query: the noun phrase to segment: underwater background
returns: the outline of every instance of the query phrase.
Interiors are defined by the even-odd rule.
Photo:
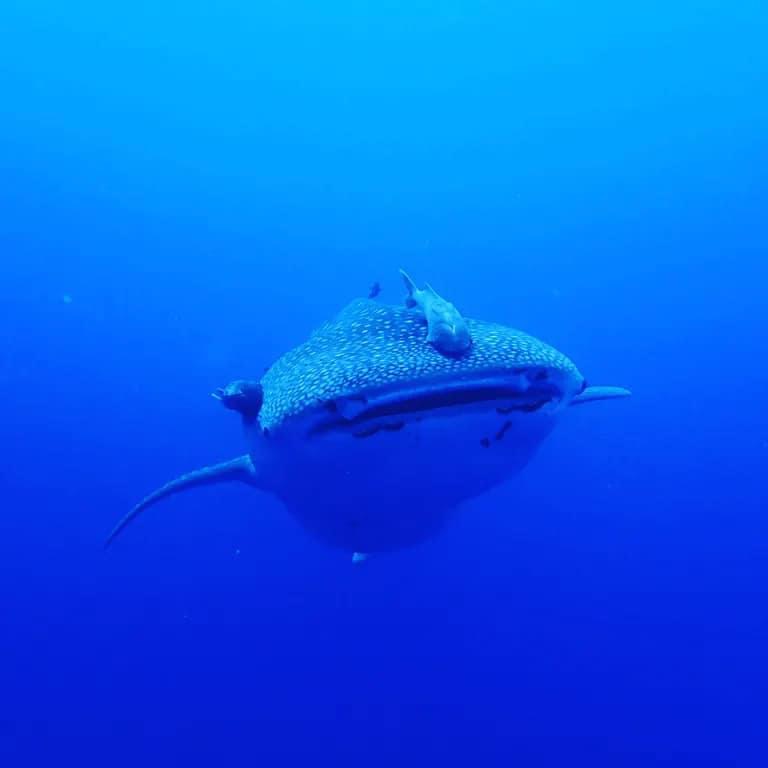
[[[0,4],[0,392],[2,403],[0,551],[0,758],[3,764],[401,765],[642,766],[768,766],[768,406],[768,10],[762,2],[374,2],[6,2]],[[417,548],[371,559],[362,566],[312,540],[272,498],[235,486],[198,490],[153,509],[106,553],[101,544],[112,526],[142,495],[181,472],[243,452],[240,425],[208,396],[232,378],[252,377],[377,280],[385,302],[401,302],[400,266],[432,284],[467,315],[519,326],[569,354],[591,383],[631,386],[634,398],[569,412],[523,475],[464,507],[441,536]]]

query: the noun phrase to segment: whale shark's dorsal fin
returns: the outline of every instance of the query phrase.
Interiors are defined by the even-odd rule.
[[[590,386],[571,400],[571,406],[593,401],[625,398],[631,396],[631,391],[623,387],[605,386]]]
[[[249,455],[244,455],[235,459],[199,469],[183,475],[169,482],[147,496],[134,507],[115,527],[109,535],[104,546],[108,547],[121,532],[130,523],[146,508],[167,497],[193,487],[235,481],[256,484],[256,472]]]

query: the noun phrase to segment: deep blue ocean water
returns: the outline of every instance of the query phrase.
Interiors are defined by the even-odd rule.
[[[768,10],[763,3],[378,2],[60,3],[14,0],[0,4],[0,488],[0,755],[3,765],[273,765],[768,766],[768,407]],[[101,549],[110,526],[143,494],[181,472],[243,452],[240,427],[207,396],[232,378],[254,376],[377,279],[387,301],[400,301],[399,266],[431,282],[466,313],[524,328],[570,355],[591,382],[631,386],[632,400],[591,406],[569,413],[522,476],[466,506],[440,537],[418,548],[372,559],[360,567],[308,537],[276,501],[242,487],[214,487],[174,498],[139,521],[111,551]]]

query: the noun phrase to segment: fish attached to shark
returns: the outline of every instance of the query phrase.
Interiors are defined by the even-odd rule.
[[[443,351],[428,341],[423,316],[411,308],[358,298],[302,343],[279,358],[258,381],[239,380],[213,393],[226,407],[240,413],[248,446],[245,455],[182,475],[145,497],[118,523],[107,540],[107,545],[144,510],[169,496],[194,487],[235,481],[280,498],[289,512],[315,537],[362,560],[365,555],[414,546],[438,533],[460,503],[473,499],[521,471],[561,417],[572,405],[629,396],[629,391],[619,387],[590,387],[570,359],[540,340],[504,325],[459,316],[471,341],[459,354]]]
[[[452,355],[462,355],[471,347],[472,340],[467,323],[453,304],[444,299],[427,283],[424,289],[419,289],[409,275],[401,268],[400,273],[408,292],[405,303],[407,307],[417,310],[423,317],[427,325],[427,341],[443,354]]]

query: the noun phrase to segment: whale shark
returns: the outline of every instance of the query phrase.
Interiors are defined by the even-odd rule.
[[[269,367],[259,380],[239,380],[213,395],[242,418],[247,451],[238,457],[184,474],[145,497],[118,523],[107,539],[109,545],[138,515],[161,500],[194,487],[227,482],[243,483],[280,499],[289,513],[314,537],[361,560],[369,554],[410,548],[438,534],[458,508],[522,471],[570,406],[627,397],[631,392],[621,387],[590,387],[571,359],[541,340],[505,325],[462,317],[473,343],[461,355],[445,354],[428,341],[424,313],[407,306],[390,305],[358,298]]]

